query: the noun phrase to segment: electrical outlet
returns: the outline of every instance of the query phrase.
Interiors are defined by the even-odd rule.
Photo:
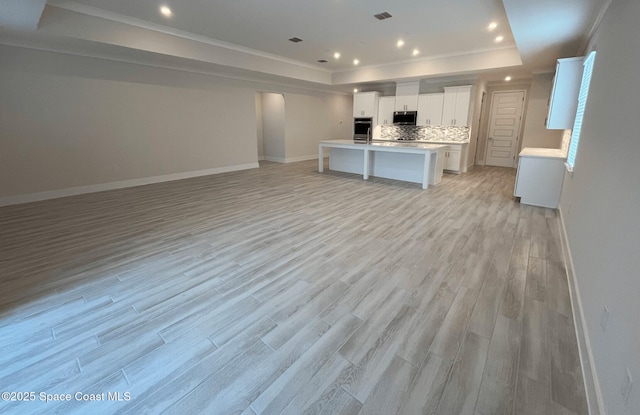
[[[609,317],[609,311],[607,306],[605,305],[601,314],[600,323],[600,327],[602,332],[605,332]]]
[[[115,164],[112,166],[113,172],[118,172],[119,170],[119,165],[117,164]]]
[[[627,405],[629,396],[632,388],[633,382],[631,374],[629,368],[628,369],[627,367],[625,376],[622,383],[621,390],[621,395],[625,408]]]

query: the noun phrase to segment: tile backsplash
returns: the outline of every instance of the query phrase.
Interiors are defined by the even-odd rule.
[[[469,127],[449,126],[431,126],[395,125],[382,125],[380,138],[390,140],[416,140],[439,141],[458,141],[463,142],[469,140]]]

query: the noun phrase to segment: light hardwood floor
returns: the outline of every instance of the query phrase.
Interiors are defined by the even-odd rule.
[[[553,210],[522,205],[513,200],[514,169],[480,168],[459,176],[445,175],[441,184],[422,191],[419,185],[333,172],[317,173],[316,161],[289,164],[265,163],[258,169],[0,208],[0,391],[36,392],[36,402],[0,402],[0,413],[315,414],[587,414],[586,402],[556,214]],[[39,402],[40,394],[121,392],[120,401]]]

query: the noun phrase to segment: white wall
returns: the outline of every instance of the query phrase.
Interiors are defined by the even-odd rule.
[[[318,154],[318,142],[324,140],[347,138],[351,138],[352,108],[353,102],[351,96],[341,96],[285,94],[285,124],[286,160],[293,161],[316,158]]]
[[[637,182],[640,177],[640,165],[637,160],[640,153],[640,27],[638,23],[640,4],[637,0],[614,0],[601,23],[595,48],[597,52],[594,69],[573,176],[565,175],[560,208],[566,230],[587,331],[587,341],[590,346],[607,414],[640,414],[640,194]],[[631,372],[634,383],[628,404],[625,408],[621,396],[621,387],[627,367]],[[610,313],[605,333],[600,330],[600,315],[606,305]]]
[[[285,112],[284,95],[275,93],[262,93],[262,119],[264,156],[265,160],[284,162],[286,157],[285,150]]]
[[[139,64],[0,45],[0,194],[0,205],[23,202],[225,171],[256,167],[260,152],[286,161],[284,134],[285,123],[283,93],[291,96],[296,103],[290,110],[294,120],[291,152],[295,157],[317,153],[303,143],[320,140],[319,130],[322,125],[322,139],[341,138],[345,130],[350,135],[352,95],[334,93],[184,71]],[[274,114],[260,114],[265,108],[260,91],[272,91],[280,100],[278,131],[267,130],[262,121]],[[281,142],[269,147],[268,138],[280,137]],[[299,132],[310,131],[311,135]]]
[[[4,46],[0,47],[0,197],[20,195],[113,182],[219,168],[233,168],[257,163],[255,115],[255,92],[212,77],[124,63]]]
[[[263,120],[263,114],[262,93],[256,92],[255,96],[256,116],[257,143],[258,153],[258,159],[263,161],[264,157],[264,143]]]
[[[546,128],[546,120],[548,112],[548,103],[553,84],[553,73],[547,74],[535,75],[532,80],[529,95],[529,107],[524,128],[522,144],[522,148],[527,147],[560,148],[562,139],[563,130],[550,130]]]

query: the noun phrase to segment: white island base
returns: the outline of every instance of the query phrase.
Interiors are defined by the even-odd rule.
[[[329,163],[329,170],[359,174],[366,180],[371,176],[386,178],[422,184],[422,189],[427,189],[429,184],[437,184],[441,181],[444,164],[444,152],[449,146],[420,143],[374,142],[369,144],[361,143],[355,143],[351,140],[331,140],[319,142],[319,172],[323,172],[324,162],[324,148],[330,148]]]

